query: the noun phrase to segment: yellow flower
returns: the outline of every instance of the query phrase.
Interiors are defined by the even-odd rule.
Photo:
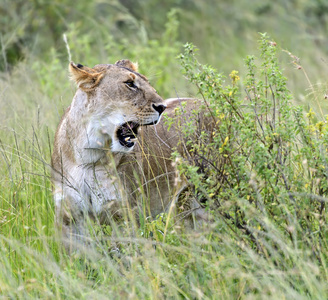
[[[238,75],[238,71],[234,70],[229,74],[231,75],[229,75],[232,81],[232,84],[235,85],[240,79],[240,77]]]
[[[222,145],[223,148],[227,143],[229,139],[228,135],[225,139],[223,144]]]
[[[309,112],[309,114],[308,112],[306,116],[308,117],[306,118],[312,119],[315,115],[315,114],[312,109],[312,107]]]
[[[325,123],[322,121],[318,121],[320,122],[316,123],[316,125],[315,125],[318,129],[321,134],[324,128]]]

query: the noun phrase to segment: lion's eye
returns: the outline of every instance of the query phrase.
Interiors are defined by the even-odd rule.
[[[139,88],[133,83],[135,82],[132,81],[126,81],[125,83],[127,87],[128,87],[135,90]]]

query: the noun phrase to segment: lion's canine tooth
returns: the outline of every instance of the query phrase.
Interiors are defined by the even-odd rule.
[[[126,141],[130,141],[131,138],[130,137],[126,137],[125,140]]]

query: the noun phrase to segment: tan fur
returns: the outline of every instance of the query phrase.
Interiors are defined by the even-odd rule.
[[[177,117],[177,121],[169,130],[163,121],[154,126],[142,126],[139,128],[138,139],[133,147],[128,148],[121,145],[117,137],[117,130],[123,123],[131,121],[144,125],[159,121],[160,113],[155,108],[167,106],[144,76],[138,73],[136,65],[127,60],[122,60],[113,65],[100,65],[90,68],[72,63],[68,66],[72,77],[79,87],[70,107],[66,111],[60,122],[56,133],[52,161],[52,179],[53,183],[57,225],[61,228],[66,239],[80,240],[86,235],[85,228],[86,217],[96,218],[102,223],[109,223],[114,219],[121,219],[127,208],[131,208],[136,214],[140,213],[153,216],[168,210],[174,195],[181,186],[178,181],[174,164],[171,159],[172,150],[177,147],[182,154],[188,151],[178,144],[181,137],[178,126],[190,112],[190,107],[197,105],[191,100],[185,115]],[[180,105],[180,99],[170,99],[166,102],[168,107],[165,113],[174,116],[176,107]],[[126,81],[133,81],[133,87],[127,86]],[[140,198],[146,199],[144,204]]]

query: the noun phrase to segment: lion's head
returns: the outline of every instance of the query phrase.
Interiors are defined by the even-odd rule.
[[[162,113],[166,107],[162,99],[148,81],[146,77],[138,73],[137,66],[128,60],[121,60],[113,64],[101,64],[91,68],[78,64],[70,63],[69,68],[71,74],[71,78],[76,82],[79,88],[73,101],[72,106],[81,108],[81,115],[88,119],[86,131],[88,135],[86,147],[93,148],[99,148],[104,147],[108,142],[112,152],[128,152],[132,150],[138,133],[139,126],[156,124],[159,120]]]

